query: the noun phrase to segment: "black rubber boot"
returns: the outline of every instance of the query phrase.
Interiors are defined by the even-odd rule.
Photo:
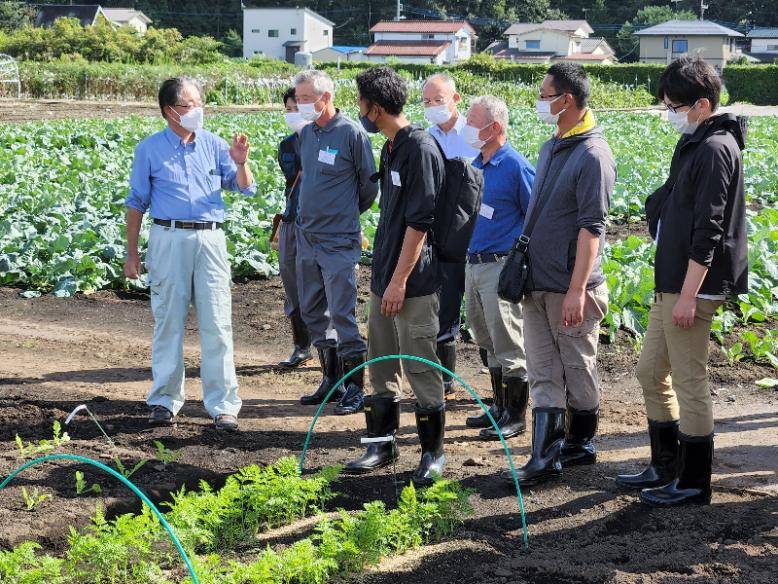
[[[442,366],[453,372],[456,372],[456,341],[437,343],[436,352]],[[454,387],[454,379],[448,374],[441,372],[443,378],[444,388],[444,394],[447,400],[452,398],[455,392]]]
[[[713,434],[696,438],[679,433],[679,465],[678,478],[673,479],[670,483],[660,487],[649,489],[644,489],[640,494],[641,502],[654,507],[666,507],[688,505],[709,505],[712,496],[711,483],[713,452]]]
[[[314,393],[300,398],[301,405],[317,405],[321,404],[329,391],[341,377],[340,362],[338,358],[336,347],[328,347],[324,349],[318,349],[318,354],[323,376],[320,385]],[[341,387],[333,393],[329,401],[339,400],[343,395],[344,391]]]
[[[583,465],[592,465],[596,463],[596,449],[591,440],[595,435],[598,427],[599,409],[587,410],[577,410],[568,406],[568,422],[566,436],[560,450],[560,461],[563,467],[567,467]]]
[[[492,404],[489,409],[489,412],[496,421],[499,421],[503,414],[504,407],[505,391],[502,379],[502,369],[498,367],[489,369],[492,390],[494,398]],[[468,416],[466,419],[466,426],[474,428],[492,428],[491,423],[485,412],[478,415]]]
[[[526,413],[529,395],[528,383],[526,379],[516,377],[504,378],[503,385],[504,396],[503,401],[504,407],[501,417],[497,420],[498,426],[505,439],[514,437],[526,431]],[[490,425],[479,432],[481,437],[490,440],[498,440],[499,436],[493,427]]]
[[[488,368],[488,353],[485,349],[481,348],[479,348],[479,356],[483,366]]]
[[[649,464],[643,471],[637,474],[630,474],[616,475],[616,483],[623,487],[639,489],[652,488],[669,484],[677,475],[678,451],[678,421],[660,422],[648,419],[648,432],[650,441],[651,457]]]
[[[521,486],[532,486],[562,475],[562,467],[559,458],[562,443],[565,436],[565,410],[560,408],[534,408],[533,413],[533,433],[531,457],[528,463],[516,471]],[[513,477],[510,471],[502,471],[501,478],[513,486]]]
[[[416,487],[427,486],[433,484],[433,474],[442,474],[445,458],[443,448],[443,444],[445,421],[445,403],[436,408],[421,409],[417,404],[415,413],[417,428],[422,450],[420,462],[412,477],[412,481]]]
[[[285,360],[279,362],[279,366],[287,368],[295,368],[312,359],[310,351],[310,334],[301,316],[297,315],[290,316],[294,347],[292,354]]]
[[[368,438],[392,437],[392,441],[369,443],[364,455],[357,459],[346,464],[343,472],[349,474],[363,474],[391,464],[399,458],[399,452],[394,437],[399,427],[400,417],[400,398],[381,398],[373,396],[367,396],[364,401],[364,408]]]
[[[343,395],[333,411],[338,415],[347,415],[357,413],[364,409],[364,368],[352,373],[345,383],[346,389]],[[363,354],[353,358],[341,360],[343,375],[347,372],[351,371],[365,362],[365,355]]]

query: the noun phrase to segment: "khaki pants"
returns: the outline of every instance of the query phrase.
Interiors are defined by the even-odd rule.
[[[489,367],[496,368],[501,367],[504,377],[517,377],[526,378],[526,361],[524,349],[522,314],[521,304],[516,304],[500,299],[497,292],[500,273],[505,260],[493,263],[471,264],[466,265],[465,289],[466,299],[465,303],[467,320],[477,344],[488,353]]]
[[[636,372],[637,378],[643,390],[648,418],[659,422],[680,420],[680,432],[690,436],[708,436],[714,431],[712,401],[707,382],[707,368],[710,330],[713,316],[722,301],[698,299],[694,325],[689,329],[683,329],[672,324],[672,312],[680,294],[657,293],[649,314],[649,323]]]
[[[394,354],[402,354],[421,357],[439,364],[436,349],[439,324],[438,319],[439,303],[438,294],[406,299],[403,308],[395,318],[387,318],[381,314],[381,297],[371,293],[368,323],[368,359]],[[398,396],[402,392],[404,373],[407,373],[408,381],[419,405],[423,408],[436,408],[444,403],[444,389],[440,370],[422,362],[407,360],[386,360],[369,365],[369,373],[374,395],[387,398]]]
[[[596,288],[586,291],[582,325],[574,327],[563,327],[561,321],[561,309],[565,294],[549,292],[531,292],[522,300],[528,376],[534,408],[564,408],[568,405],[577,410],[595,410],[600,404],[600,391],[596,362],[600,321],[607,314],[608,298],[608,286],[604,283]]]

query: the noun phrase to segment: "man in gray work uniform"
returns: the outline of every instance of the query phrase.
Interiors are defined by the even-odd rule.
[[[322,383],[313,394],[301,397],[301,403],[308,405],[320,404],[338,379],[340,371],[346,373],[364,363],[367,347],[359,331],[356,316],[357,286],[355,268],[361,256],[360,214],[368,209],[377,196],[378,188],[370,179],[376,171],[370,140],[365,131],[334,107],[334,83],[326,73],[308,69],[295,77],[295,92],[299,114],[310,122],[300,133],[302,170],[298,216],[298,245],[297,268],[302,316],[311,332],[313,344],[318,349],[323,375]],[[335,409],[335,414],[350,414],[363,410],[364,369],[360,369],[351,376],[344,390],[333,395],[340,400]],[[338,341],[328,339],[326,333],[331,322],[337,333]]]

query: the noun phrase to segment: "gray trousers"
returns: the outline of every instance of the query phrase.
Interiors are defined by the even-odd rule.
[[[355,268],[361,256],[361,242],[358,234],[352,236],[310,234],[296,227],[297,251],[296,266],[301,314],[311,334],[313,345],[320,349],[337,345],[340,357],[350,359],[367,353],[367,346],[359,331],[356,317],[357,283]],[[331,323],[337,334],[338,342],[328,337],[327,332]]]
[[[278,255],[279,259],[279,269],[280,275],[285,292],[284,312],[289,317],[300,316],[300,305],[296,266],[297,248],[296,233],[297,229],[294,223],[282,223],[280,226]]]
[[[561,320],[561,309],[565,294],[533,291],[522,300],[528,376],[534,408],[564,408],[568,405],[577,410],[592,410],[598,408],[600,401],[600,387],[596,363],[600,322],[608,312],[608,289],[605,282],[596,288],[586,291],[582,324],[575,327],[563,327]]]
[[[522,313],[521,304],[516,304],[500,299],[497,292],[500,273],[504,264],[504,259],[498,262],[467,265],[465,274],[466,310],[467,320],[477,344],[487,351],[489,368],[501,368],[504,378],[513,377],[526,378],[526,360],[524,348]]]
[[[439,364],[436,349],[437,344],[439,303],[438,294],[406,299],[402,309],[396,317],[388,318],[381,314],[382,298],[371,293],[368,325],[369,359],[387,355],[402,354],[421,357]],[[416,361],[385,360],[369,365],[369,372],[374,396],[390,398],[401,394],[405,374],[418,403],[423,408],[434,408],[444,404],[444,388],[440,370],[430,365]]]
[[[212,417],[222,414],[237,415],[241,407],[234,361],[231,319],[231,274],[224,232],[220,230],[194,230],[174,229],[154,224],[151,228],[145,264],[148,272],[154,325],[152,349],[152,386],[146,399],[149,406],[161,405],[177,415],[185,400],[184,378],[185,374],[183,350],[186,318],[191,304],[195,305],[199,326],[201,349],[200,378],[205,408]]]

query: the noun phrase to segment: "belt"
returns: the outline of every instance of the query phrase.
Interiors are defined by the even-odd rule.
[[[221,229],[224,223],[214,222],[203,222],[191,221],[171,220],[153,219],[153,223],[159,225],[166,227],[171,227],[175,229],[202,230],[212,230]]]
[[[467,264],[475,264],[494,263],[500,261],[504,257],[508,255],[507,253],[498,253],[489,252],[487,253],[474,253],[468,254],[467,259]]]

